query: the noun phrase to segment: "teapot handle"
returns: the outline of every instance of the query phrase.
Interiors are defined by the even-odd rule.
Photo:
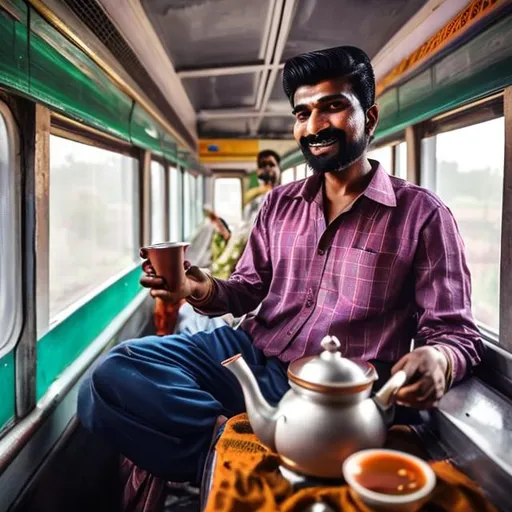
[[[377,392],[373,398],[377,405],[379,405],[382,409],[386,409],[390,407],[393,403],[394,396],[399,389],[405,384],[407,380],[407,376],[406,372],[401,370],[391,377],[381,389]]]

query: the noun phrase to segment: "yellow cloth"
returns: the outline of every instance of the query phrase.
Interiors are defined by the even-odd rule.
[[[229,419],[216,447],[217,454],[212,485],[205,512],[252,511],[275,512],[298,512],[320,499],[336,510],[355,512],[371,512],[348,486],[344,485],[329,487],[314,487],[300,490],[294,493],[291,485],[281,474],[278,468],[280,463],[278,456],[260,443],[250,427],[246,414]],[[436,474],[437,482],[435,490],[416,510],[429,510],[457,512],[495,512],[495,508],[487,501],[475,483],[447,462],[442,461],[430,463]],[[394,431],[399,436],[403,436],[404,431]]]
[[[269,192],[272,188],[272,186],[268,184],[267,184],[262,185],[257,187],[254,187],[248,190],[245,195],[244,198],[243,206],[245,207],[246,205],[257,197],[265,193]]]

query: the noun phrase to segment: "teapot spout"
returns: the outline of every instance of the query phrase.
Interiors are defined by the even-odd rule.
[[[407,374],[403,371],[399,371],[394,375],[393,375],[375,395],[373,399],[383,416],[384,420],[388,425],[392,423],[394,415],[394,398],[396,393],[405,383],[407,379]]]
[[[232,372],[240,383],[243,393],[247,412],[252,429],[261,441],[269,448],[274,451],[276,450],[275,441],[275,434],[277,419],[277,408],[270,405],[263,396],[253,373],[241,355],[242,354],[238,354],[220,363],[225,367]]]

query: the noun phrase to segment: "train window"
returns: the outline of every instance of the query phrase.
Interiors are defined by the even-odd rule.
[[[240,178],[227,178],[221,177],[215,179],[214,190],[214,206],[216,214],[227,222],[230,227],[232,228],[236,226],[241,222],[242,214],[242,183]]]
[[[295,178],[295,171],[293,167],[282,172],[281,177],[281,184],[285,184],[293,182]]]
[[[203,217],[203,213],[204,191],[204,180],[202,175],[198,175],[196,179],[196,214],[197,224],[201,224]]]
[[[16,163],[18,152],[15,146],[16,142],[14,124],[9,111],[4,104],[0,103],[0,240],[2,240],[2,256],[0,260],[0,325],[2,329],[0,333],[0,360],[4,349],[16,341],[20,333],[22,316],[21,279],[21,271],[19,265],[21,258],[19,240],[20,227],[19,194],[17,183],[18,174],[16,167]],[[2,422],[0,417],[0,428]]]
[[[298,180],[304,179],[306,176],[306,163],[297,165],[296,170],[296,174],[295,179]]]
[[[308,177],[312,175],[313,175],[313,171],[311,167],[307,166],[306,169],[306,177]]]
[[[485,327],[497,333],[499,329],[499,283],[502,199],[504,170],[504,117],[488,121],[435,135],[422,142],[434,148],[430,153],[435,155],[434,176],[430,181],[434,186],[436,192],[452,211],[456,219],[466,247],[468,265],[472,275],[472,299],[474,314],[477,321]]]
[[[138,163],[136,159],[118,153],[52,135],[50,139],[50,204],[49,227],[50,231],[49,252],[49,308],[51,321],[64,310],[115,276],[125,271],[137,261],[138,236],[133,226],[138,216],[138,199],[135,192],[138,188]]]
[[[192,210],[191,205],[191,182],[190,178],[193,177],[186,171],[183,176],[184,181],[183,196],[184,200],[183,207],[184,223],[183,221],[184,239],[189,240],[192,234],[191,213]]]
[[[162,164],[153,160],[151,163],[151,218],[151,243],[156,243],[168,240],[165,231],[165,214],[164,210],[165,200],[165,170]]]
[[[392,157],[393,153],[391,144],[386,146],[380,147],[370,150],[367,154],[367,158],[371,159],[376,160],[381,164],[388,173],[393,173],[393,162]]]
[[[181,215],[182,193],[181,182],[182,174],[177,168],[171,167],[169,169],[170,176],[169,183],[169,214],[170,218],[169,227],[170,231],[169,236],[169,240],[174,241],[182,241],[182,235]]]
[[[195,176],[189,173],[190,187],[189,197],[190,209],[190,219],[191,231],[190,235],[193,235],[197,227],[197,211],[196,204],[197,192],[196,185],[197,185]]]
[[[394,175],[405,180],[407,179],[407,142],[401,142],[395,146],[395,154],[394,171]]]

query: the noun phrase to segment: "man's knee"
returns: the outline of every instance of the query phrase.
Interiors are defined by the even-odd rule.
[[[129,357],[132,351],[131,347],[140,340],[131,340],[116,346],[112,349],[95,363],[86,376],[80,386],[78,397],[77,410],[79,418],[84,422],[89,423],[93,420],[93,416],[98,415],[98,406],[107,404],[109,405],[119,406],[122,401],[124,386],[129,385],[129,381],[122,377],[122,368],[124,365],[124,358]]]

